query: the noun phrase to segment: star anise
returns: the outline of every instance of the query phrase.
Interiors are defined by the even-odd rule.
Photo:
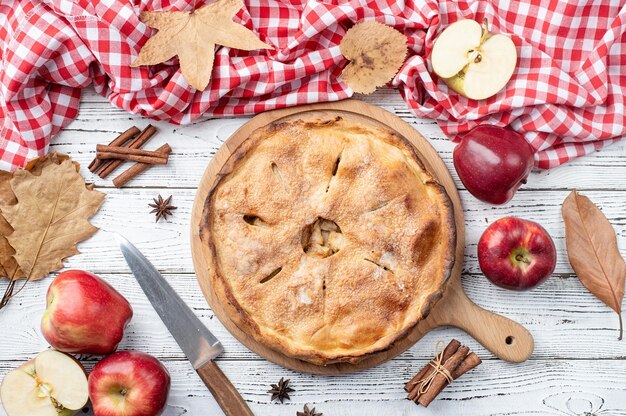
[[[156,213],[156,218],[155,222],[157,222],[162,218],[167,219],[168,216],[171,215],[173,210],[177,209],[177,207],[170,204],[172,198],[171,194],[165,201],[159,193],[158,197],[153,199],[154,204],[149,204],[150,207],[155,208],[149,213]]]
[[[289,386],[290,379],[285,380],[281,377],[280,381],[276,384],[271,384],[271,389],[267,393],[273,394],[272,395],[271,401],[278,400],[283,404],[284,399],[290,400],[289,392],[296,391]]]
[[[315,412],[315,408],[311,409],[309,409],[307,404],[304,405],[304,410],[301,412],[297,412],[296,416],[322,416],[322,413],[317,413]]]

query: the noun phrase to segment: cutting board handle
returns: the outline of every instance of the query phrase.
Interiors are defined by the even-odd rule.
[[[447,325],[457,327],[465,331],[500,359],[517,363],[525,361],[531,356],[534,348],[534,339],[528,330],[513,320],[481,308],[469,299],[460,285],[450,285],[444,297],[445,305],[442,309],[438,304],[435,311],[446,311],[436,317],[437,325]]]

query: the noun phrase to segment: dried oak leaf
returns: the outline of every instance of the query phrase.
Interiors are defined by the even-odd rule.
[[[354,92],[368,94],[374,92],[376,88],[384,85],[391,80],[400,68],[405,59],[407,51],[407,40],[406,36],[389,26],[373,21],[355,24],[344,36],[340,44],[340,50],[343,56],[351,62],[343,69],[340,79],[351,87]]]
[[[7,236],[13,232],[13,229],[0,212],[0,278],[6,277],[12,280],[23,276],[19,271],[19,267],[13,256],[15,252],[7,240]],[[0,204],[14,205],[17,201],[10,185],[10,180],[12,176],[11,172],[0,171]]]
[[[7,238],[14,230],[4,217],[0,210],[0,278],[5,277],[14,280],[26,277],[19,267],[14,257],[15,251],[8,241]],[[23,169],[30,171],[34,176],[39,176],[44,167],[53,164],[59,164],[70,158],[68,155],[56,152],[52,152],[47,155],[30,160]],[[0,171],[0,205],[13,205],[18,202],[11,188],[10,181],[13,176],[11,172]],[[79,171],[80,165],[76,162],[72,162],[77,172]],[[91,184],[87,188],[92,189]]]
[[[562,207],[562,213],[565,225],[566,244],[569,261],[581,282],[588,290],[618,314],[620,330],[619,340],[622,338],[621,304],[624,296],[624,286],[626,275],[626,264],[618,249],[615,231],[601,210],[588,198],[578,194],[574,189],[564,201]]]
[[[7,238],[9,243],[15,251],[14,257],[27,278],[31,280],[37,280],[62,267],[64,258],[79,253],[75,245],[95,233],[98,229],[87,221],[98,210],[104,199],[104,194],[87,188],[84,181],[71,160],[66,160],[59,164],[49,162],[42,168],[39,177],[26,170],[19,170],[13,173],[10,184],[17,201],[16,205],[0,203],[0,211],[14,230]]]
[[[158,33],[150,38],[143,46],[137,58],[130,66],[152,65],[164,62],[178,55],[182,74],[189,84],[198,90],[204,90],[209,83],[214,60],[215,46],[219,45],[242,50],[273,49],[273,47],[263,42],[250,30],[243,26],[232,21],[233,16],[244,6],[241,0],[218,0],[202,7],[192,12],[178,11],[172,12],[142,12],[140,18],[147,26],[157,29]]]
[[[45,167],[51,164],[60,164],[65,161],[70,159],[70,156],[66,154],[56,152],[52,152],[46,155],[29,160],[24,168],[29,171],[36,176],[40,175],[44,167]],[[78,162],[72,161],[73,164],[77,172],[78,172],[80,168],[80,164]]]
[[[37,176],[39,176],[44,167],[48,166],[50,164],[60,164],[66,160],[71,160],[76,172],[80,172],[80,164],[77,162],[71,159],[69,155],[61,153],[56,152],[52,152],[48,154],[31,160],[30,160],[24,168]],[[92,183],[90,184],[85,184],[85,187],[89,190],[95,189],[95,185]]]

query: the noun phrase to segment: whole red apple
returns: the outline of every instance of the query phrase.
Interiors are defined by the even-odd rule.
[[[95,416],[156,416],[161,414],[166,404],[170,386],[170,377],[166,368],[155,358],[145,353],[132,351],[121,351],[108,356],[95,365],[88,377],[89,394]]]
[[[453,154],[453,162],[456,170],[462,182],[471,194],[482,201],[494,204],[503,204],[511,200],[515,193],[526,180],[534,164],[533,150],[523,136],[509,128],[487,125],[479,125],[467,133],[455,148]]]
[[[114,352],[122,338],[125,327],[132,318],[133,312],[129,302],[109,284],[98,276],[79,270],[70,270],[61,273],[54,279],[47,292],[47,308],[43,316],[41,326],[43,335],[53,348],[63,352],[102,355]]]
[[[556,249],[552,239],[543,227],[534,222],[513,217],[505,217],[491,224],[483,233],[478,244],[478,257],[480,268],[487,278],[495,284],[504,288],[515,290],[525,290],[535,287],[545,281],[554,271],[556,263]]]

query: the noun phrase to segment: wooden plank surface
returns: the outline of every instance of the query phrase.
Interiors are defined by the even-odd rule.
[[[615,227],[621,252],[626,255],[626,141],[548,172],[533,173],[527,186],[506,207],[493,207],[480,203],[465,191],[452,170],[466,211],[466,246],[463,285],[470,298],[480,305],[523,323],[535,336],[535,351],[529,362],[513,365],[497,360],[465,334],[455,329],[437,329],[397,358],[381,366],[353,375],[328,377],[297,374],[263,360],[238,343],[216,319],[206,303],[194,278],[189,247],[189,220],[196,186],[214,151],[248,118],[210,119],[184,127],[152,122],[161,130],[146,148],[153,149],[168,141],[174,150],[169,166],[150,169],[122,190],[112,189],[110,180],[103,181],[90,175],[85,167],[94,156],[96,143],[105,143],[133,124],[144,126],[150,121],[119,111],[92,91],[84,91],[79,118],[53,140],[52,149],[69,153],[83,165],[82,173],[109,196],[93,223],[104,229],[123,232],[159,267],[182,297],[226,346],[219,364],[258,415],[294,415],[306,402],[328,416],[424,415],[626,415],[626,341],[617,341],[617,316],[584,289],[569,267],[565,254],[560,204],[573,186],[600,205]],[[68,260],[67,266],[99,272],[131,301],[136,312],[121,348],[143,350],[163,360],[172,374],[173,385],[166,415],[221,415],[217,405],[176,345],[130,274],[110,234],[101,231],[79,247],[82,253]],[[533,292],[515,293],[494,287],[480,273],[476,258],[476,243],[487,224],[507,214],[540,221],[554,237],[559,255],[557,274]],[[426,410],[404,399],[403,384],[430,358],[436,340],[455,337],[468,344],[485,360],[483,364],[454,383]],[[32,283],[0,314],[0,377],[47,346],[38,329],[49,279]],[[450,168],[453,145],[432,121],[414,118],[395,90],[383,90],[361,99],[388,109],[403,118],[430,140]],[[158,194],[171,195],[178,209],[169,221],[155,224],[147,204]],[[290,378],[297,390],[286,404],[270,404],[267,389],[282,376]],[[90,367],[93,357],[84,357]]]
[[[196,189],[159,187],[143,187],[145,188],[103,189],[107,194],[104,204],[93,220],[94,224],[104,230],[122,232],[143,251],[150,255],[154,263],[160,270],[177,273],[194,273],[189,247],[189,233],[188,226]],[[460,193],[466,216],[466,242],[464,271],[472,273],[480,273],[476,256],[476,246],[480,236],[488,224],[502,217],[510,215],[537,221],[550,232],[558,249],[556,273],[570,273],[571,269],[565,253],[564,232],[560,211],[562,202],[570,190],[553,190],[519,192],[507,206],[491,206],[478,201],[463,189]],[[69,258],[66,266],[74,268],[87,268],[98,273],[127,271],[112,234],[101,232],[79,246],[83,255]],[[614,226],[620,247],[626,247],[626,213],[624,208],[626,191],[582,190],[581,192],[601,207]],[[164,196],[173,195],[172,203],[178,207],[173,217],[166,222],[155,223],[148,206],[159,193]]]

